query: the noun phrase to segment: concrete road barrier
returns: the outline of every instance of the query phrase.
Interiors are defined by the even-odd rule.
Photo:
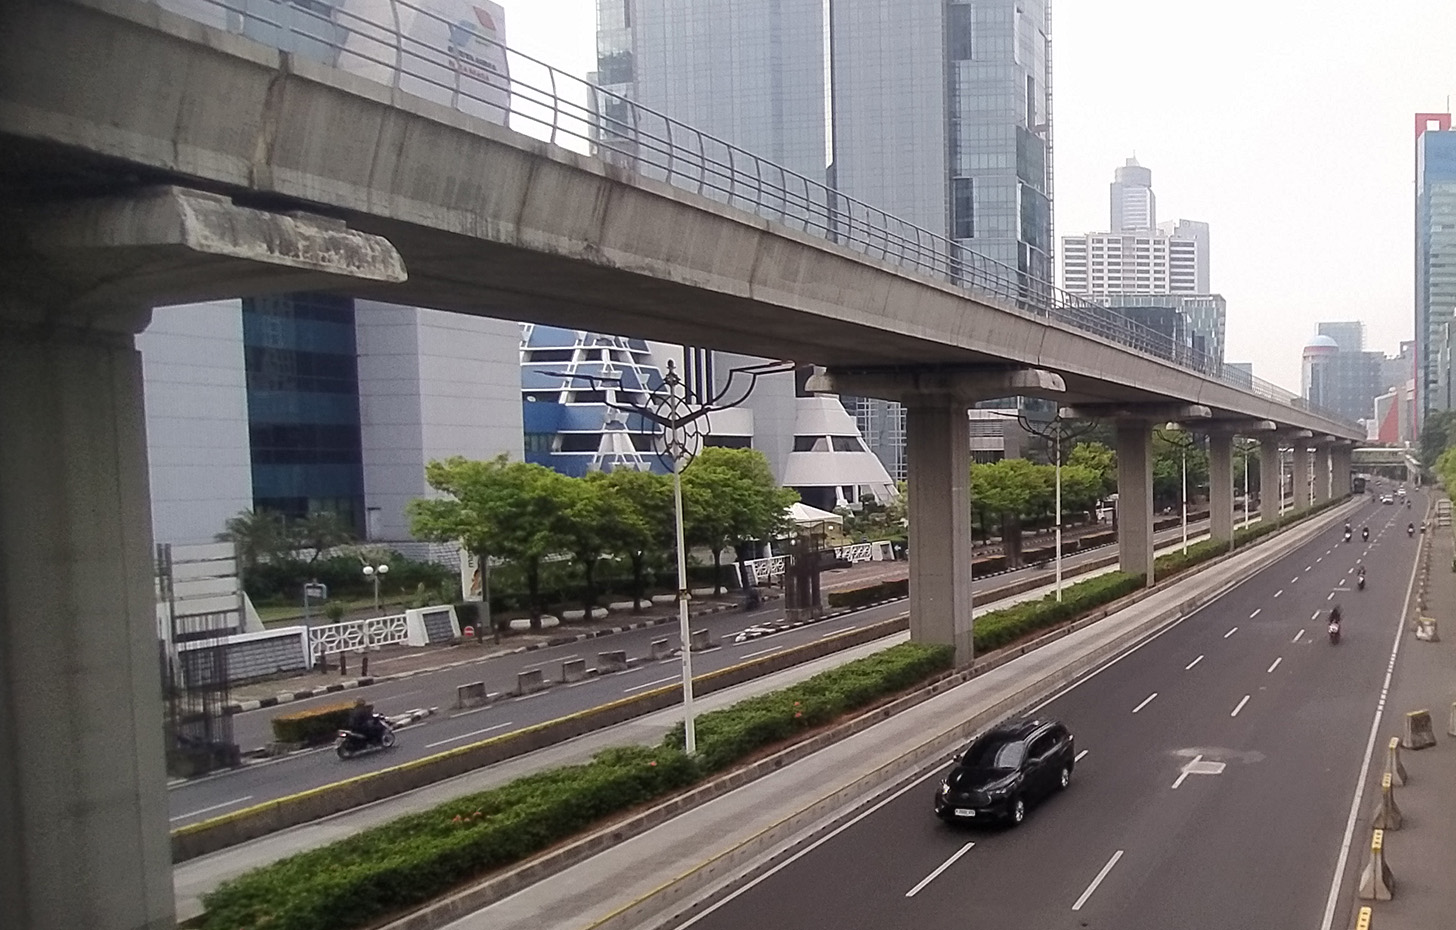
[[[711,648],[717,645],[711,638],[709,630],[705,629],[691,631],[689,645],[691,650],[695,652],[703,651]]]
[[[482,706],[489,702],[485,684],[481,682],[474,682],[457,686],[457,694],[456,707],[460,709]]]
[[[1456,736],[1456,703],[1453,703],[1451,709],[1448,725],[1448,735],[1452,736]]]
[[[1388,831],[1396,831],[1400,829],[1403,823],[1403,815],[1396,802],[1393,789],[1393,776],[1388,772],[1383,775],[1380,795],[1372,815],[1372,828]]]
[[[650,648],[650,658],[653,660],[659,660],[671,657],[673,652],[669,645],[669,641],[666,637],[651,641]]]
[[[1384,849],[1384,830],[1374,829],[1372,836],[1370,858],[1361,876],[1358,891],[1359,900],[1389,901],[1393,898],[1394,879],[1386,860]]]
[[[1391,775],[1393,784],[1397,786],[1405,786],[1408,780],[1408,776],[1400,755],[1400,737],[1391,737],[1388,746],[1388,754],[1386,770]],[[1453,721],[1456,721],[1456,705],[1453,705]]]
[[[1427,642],[1440,642],[1437,622],[1435,618],[1422,617],[1417,620],[1415,635],[1417,640]]]
[[[564,660],[561,665],[561,682],[568,683],[583,681],[587,676],[585,659]]]
[[[534,693],[543,690],[547,687],[543,671],[539,668],[518,672],[517,694],[522,695]]]
[[[1362,906],[1359,910],[1353,930],[1370,930],[1372,918],[1372,909],[1368,906]]]
[[[1402,742],[1403,748],[1417,750],[1431,747],[1437,745],[1429,710],[1410,711],[1405,715],[1404,732]]]
[[[628,668],[628,662],[625,650],[603,651],[598,653],[597,668],[600,673],[609,673],[623,671]]]

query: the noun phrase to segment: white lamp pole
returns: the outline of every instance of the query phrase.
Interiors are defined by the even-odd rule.
[[[1182,468],[1182,488],[1181,492],[1182,502],[1182,550],[1186,555],[1188,548],[1188,531],[1187,482],[1186,445],[1181,452]]]
[[[1243,455],[1243,473],[1244,507],[1243,527],[1246,529],[1250,526],[1249,465],[1248,461],[1250,449],[1246,444],[1242,449]]]
[[[1061,479],[1060,425],[1054,435],[1055,463],[1055,591],[1057,601],[1061,602],[1063,598],[1062,526]]]
[[[685,751],[690,756],[696,753],[695,726],[693,704],[692,669],[688,604],[690,592],[687,576],[681,477],[682,456],[675,453],[672,457],[677,552],[678,606],[682,663],[681,667],[685,729]]]
[[[363,569],[363,574],[373,582],[373,591],[374,611],[377,617],[380,608],[379,587],[382,577],[389,572],[389,566],[383,562],[376,566],[366,564]],[[364,638],[363,655],[361,661],[361,675],[368,676],[368,651],[371,645],[371,619],[364,622]]]

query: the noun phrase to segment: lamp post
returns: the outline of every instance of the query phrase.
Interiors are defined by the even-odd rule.
[[[777,362],[731,368],[721,390],[711,397],[699,398],[676,371],[674,363],[670,359],[662,383],[649,392],[645,403],[625,403],[610,399],[605,403],[609,408],[635,414],[661,428],[655,439],[658,457],[669,465],[673,480],[675,530],[677,554],[678,611],[681,658],[685,750],[688,755],[696,754],[695,721],[693,705],[692,669],[688,604],[690,591],[687,575],[681,473],[700,450],[709,414],[740,405],[746,400],[760,376],[794,371],[797,367],[793,362]],[[622,389],[621,378],[611,374],[608,366],[603,375],[580,373],[554,373],[558,378],[587,380],[595,391],[615,387],[614,396]],[[747,375],[750,384],[736,400],[727,400],[737,375]]]
[[[1181,471],[1181,532],[1182,552],[1186,554],[1189,547],[1188,524],[1187,468],[1187,451],[1195,441],[1194,436],[1186,435],[1178,440],[1174,440],[1165,435],[1164,440],[1180,447]],[[1171,422],[1165,425],[1164,429],[1186,433],[1182,424]]]
[[[1252,443],[1245,442],[1238,445],[1243,465],[1243,498],[1244,502],[1243,529],[1247,529],[1250,525],[1250,500],[1249,477],[1249,457],[1254,447]]]
[[[382,562],[376,565],[366,564],[362,569],[364,576],[373,582],[373,601],[374,611],[377,617],[380,607],[380,601],[379,588],[381,579],[389,572],[389,565]],[[363,655],[361,661],[361,676],[368,676],[368,651],[370,647],[371,629],[370,625],[375,618],[371,618],[364,623],[364,640]]]

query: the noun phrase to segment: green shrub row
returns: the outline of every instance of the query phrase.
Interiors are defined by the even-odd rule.
[[[788,738],[796,732],[829,723],[847,711],[861,708],[884,696],[893,694],[954,666],[953,647],[914,643],[904,643],[817,675],[782,690],[749,698],[725,709],[709,712],[696,718],[697,759],[707,773],[720,770],[760,749]],[[679,724],[664,738],[663,747],[680,751],[684,744],[684,728]]]
[[[272,718],[271,723],[275,740],[287,743],[302,743],[315,744],[331,740],[340,729],[346,728],[354,703],[349,702],[278,715]]]
[[[1057,602],[1054,592],[1039,599],[992,611],[977,617],[973,627],[974,650],[978,654],[994,650],[1031,634],[1072,619],[1142,588],[1145,577],[1121,572],[1111,572],[1063,588],[1063,600]]]
[[[879,601],[908,596],[908,578],[881,582],[857,588],[828,593],[826,601],[830,609],[856,609]]]
[[[443,895],[458,885],[525,858],[618,813],[686,787],[767,744],[901,690],[953,666],[951,648],[906,643],[839,667],[777,694],[762,696],[698,718],[699,756],[689,758],[682,750],[682,728],[661,747],[627,747],[602,751],[589,763],[546,771],[371,828],[337,842],[278,861],[228,881],[204,897],[203,930],[341,930],[369,925]]]

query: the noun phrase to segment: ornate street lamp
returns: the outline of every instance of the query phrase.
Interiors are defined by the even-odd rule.
[[[1182,536],[1182,552],[1186,554],[1189,547],[1188,526],[1187,463],[1187,452],[1197,441],[1180,423],[1171,422],[1166,424],[1162,431],[1164,440],[1180,448],[1181,466],[1181,514]],[[1168,432],[1178,432],[1183,434],[1177,439],[1170,438]]]
[[[382,562],[376,565],[370,564],[365,564],[362,570],[365,577],[371,580],[373,585],[373,601],[374,611],[377,617],[380,609],[380,599],[379,588],[381,580],[389,571],[388,564]],[[361,675],[368,676],[368,652],[371,646],[370,637],[372,619],[364,621],[364,638],[363,655],[361,661]]]

